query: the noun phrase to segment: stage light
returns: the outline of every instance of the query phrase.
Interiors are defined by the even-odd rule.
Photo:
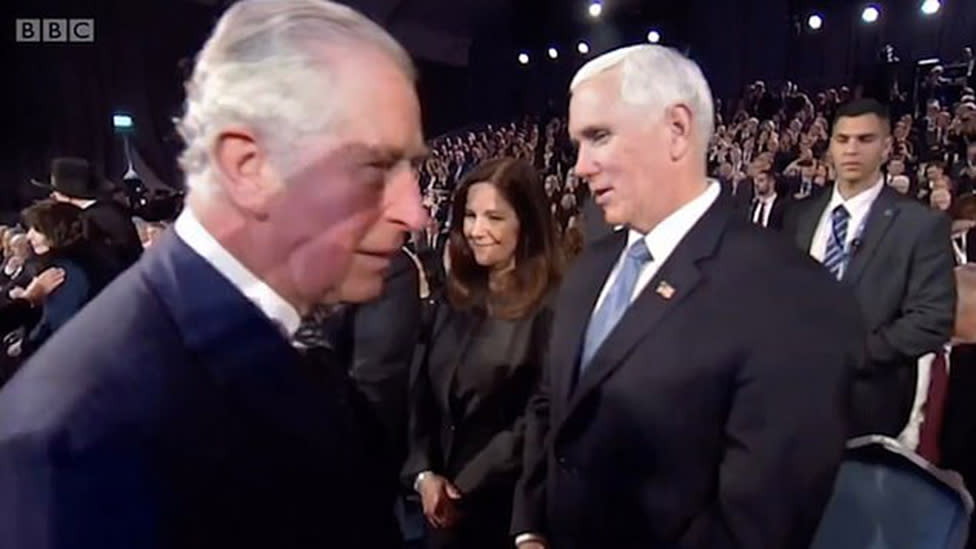
[[[121,130],[130,129],[133,127],[133,121],[131,116],[124,114],[114,114],[112,118],[113,126],[116,129],[123,129]]]
[[[552,47],[548,48],[548,54],[549,58],[554,60],[558,58],[558,51],[555,47]]]
[[[870,5],[863,10],[861,18],[866,23],[872,24],[872,23],[876,22],[879,17],[880,13],[878,7],[874,5]]]
[[[600,16],[602,13],[602,3],[597,1],[593,1],[589,6],[588,11],[590,16],[595,18]]]
[[[580,41],[577,46],[577,49],[580,54],[585,55],[589,53],[590,49],[589,45],[584,41]]]
[[[921,10],[923,14],[928,15],[934,15],[940,10],[941,4],[939,0],[925,0],[921,6]]]
[[[651,43],[657,44],[661,40],[661,36],[659,32],[655,30],[650,30],[647,35],[647,40]]]
[[[518,62],[523,65],[527,65],[529,63],[530,59],[528,54],[524,52],[523,52],[518,55]]]
[[[807,23],[810,29],[814,30],[818,30],[822,28],[823,23],[823,19],[821,15],[817,14],[813,14],[809,16]]]

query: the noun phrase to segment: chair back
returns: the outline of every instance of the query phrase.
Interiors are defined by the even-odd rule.
[[[964,549],[974,502],[957,473],[939,469],[889,437],[871,435],[849,440],[847,455],[838,473],[833,494],[819,526],[811,549]]]

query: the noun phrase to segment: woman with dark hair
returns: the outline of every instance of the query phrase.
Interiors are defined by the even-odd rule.
[[[44,303],[40,320],[31,332],[29,338],[30,347],[35,348],[69,320],[96,294],[100,287],[97,264],[85,235],[84,225],[79,208],[71,204],[46,200],[35,204],[22,211],[23,223],[28,229],[27,238],[40,264],[39,272],[54,267],[64,272],[64,283],[50,295]]]
[[[562,260],[545,192],[533,167],[523,160],[504,158],[484,162],[467,174],[456,191],[448,249],[450,263],[445,298],[438,302],[432,327],[411,381],[410,453],[403,469],[404,480],[419,493],[429,528],[429,547],[474,549],[510,547],[509,526],[514,485],[520,473],[525,408],[539,378],[551,320],[548,298],[559,282]]]

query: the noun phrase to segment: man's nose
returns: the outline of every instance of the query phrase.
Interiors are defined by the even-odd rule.
[[[409,170],[405,174],[397,176],[398,180],[393,183],[393,190],[397,193],[394,199],[394,205],[391,214],[395,221],[405,226],[407,230],[413,231],[425,228],[428,222],[428,210],[424,206],[416,174],[413,170]]]

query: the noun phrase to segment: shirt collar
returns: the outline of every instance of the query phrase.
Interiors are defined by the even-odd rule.
[[[301,319],[297,310],[268,285],[253,274],[217,241],[198,220],[190,208],[185,208],[175,223],[174,231],[190,248],[204,259],[236,288],[266,316],[285,332],[286,337],[292,337],[298,329]]]
[[[648,249],[651,253],[654,262],[661,263],[667,259],[685,236],[718,198],[721,190],[721,185],[709,179],[706,190],[697,197],[684,205],[663,220],[649,232],[645,235],[632,229],[629,230],[627,248],[642,237]]]
[[[839,205],[843,205],[850,215],[854,216],[859,213],[866,212],[874,201],[881,193],[884,183],[884,179],[882,176],[873,186],[850,198],[845,200],[839,191],[839,183],[834,185],[830,202],[826,212],[832,212]]]

